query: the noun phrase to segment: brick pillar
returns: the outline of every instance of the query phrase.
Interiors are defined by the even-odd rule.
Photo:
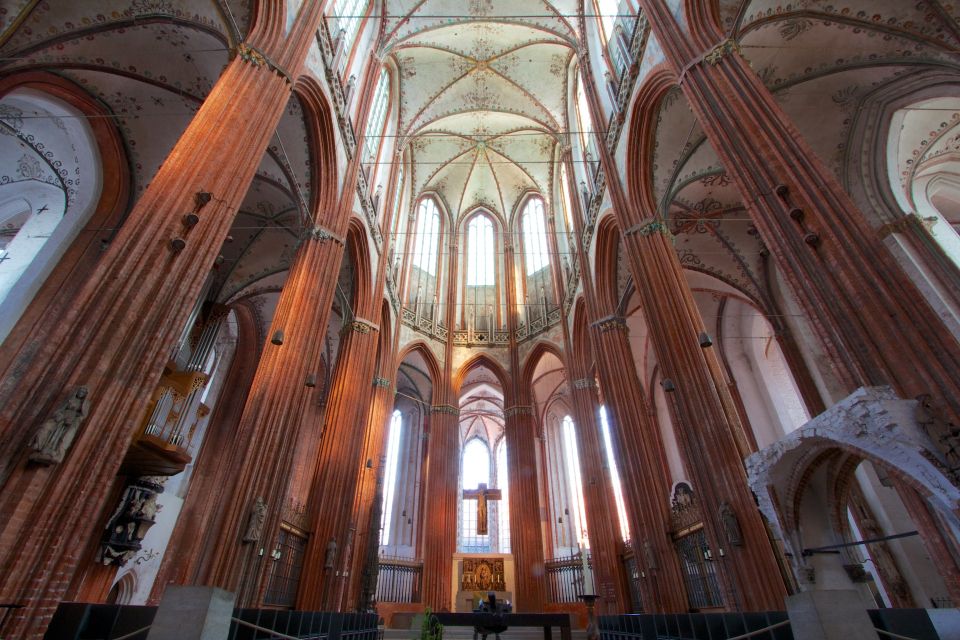
[[[79,550],[86,548],[109,507],[103,489],[115,476],[141,412],[190,313],[292,92],[288,76],[246,45],[226,69],[137,204],[55,330],[29,337],[44,346],[26,357],[18,357],[0,385],[0,577],[0,600],[27,605],[5,619],[0,636],[39,637],[75,571]],[[47,466],[27,462],[34,431],[82,386],[87,386],[90,408],[63,463]],[[297,73],[322,13],[319,7],[304,10],[288,40],[271,36],[259,46],[270,51],[272,59]],[[200,221],[189,230],[183,223],[185,213],[197,211]],[[182,250],[172,245],[174,237],[186,240]]]
[[[960,419],[960,346],[897,263],[847,193],[810,148],[760,79],[738,52],[739,44],[728,40],[703,53],[695,51],[663,1],[657,0],[640,0],[670,64],[682,78],[680,86],[709,139],[736,184],[746,209],[821,343],[841,383],[850,391],[860,386],[890,384],[905,398],[927,393],[956,420]]]
[[[515,610],[525,612],[542,612],[546,603],[543,541],[538,490],[539,480],[537,475],[535,425],[534,410],[529,404],[507,407],[505,430],[508,472],[511,549],[515,562],[516,592],[514,596]],[[526,394],[521,394],[522,399],[527,400]]]
[[[667,534],[670,528],[669,519],[670,478],[659,428],[645,400],[645,391],[638,380],[624,321],[614,318],[612,322],[595,322],[591,340],[605,398],[611,415],[611,434],[617,459],[625,461],[621,468],[625,502],[637,564],[646,575],[640,586],[644,610],[650,612],[680,612],[688,609],[678,557]],[[571,180],[569,198],[575,209],[573,217],[576,225],[576,259],[580,261],[580,270],[586,304],[590,316],[595,319],[602,317],[603,311],[597,299],[590,265],[584,263],[581,257],[587,255],[582,240],[584,234],[583,215],[578,210],[581,201]],[[581,349],[576,358],[577,370],[584,371],[587,349]],[[568,175],[575,175],[568,155],[566,159]]]
[[[654,348],[665,379],[671,380],[677,390],[666,393],[685,465],[702,500],[707,538],[717,557],[721,547],[726,555],[718,562],[726,606],[732,609],[765,610],[782,607],[786,592],[765,526],[746,481],[742,458],[749,452],[737,411],[725,383],[713,347],[701,348],[698,335],[705,329],[671,240],[672,236],[662,221],[654,219],[629,229],[625,235],[625,249],[629,258]]]
[[[621,554],[623,543],[618,527],[618,516],[609,469],[606,462],[605,451],[599,428],[596,384],[588,371],[589,364],[576,351],[568,322],[562,322],[564,345],[564,365],[571,395],[582,477],[588,534],[594,574],[598,592],[597,614],[630,613],[630,600]],[[557,301],[563,301],[563,271],[561,265],[554,210],[548,218],[548,241],[551,254],[551,265]],[[580,217],[578,211],[570,217]]]
[[[423,604],[435,611],[449,610],[451,605],[452,556],[456,549],[457,531],[457,492],[459,469],[459,445],[458,408],[449,404],[435,404],[431,409],[427,450],[427,487],[423,506],[425,510],[423,522]],[[441,402],[450,397],[449,390],[437,389],[439,398],[434,402]],[[446,376],[442,384],[449,387],[450,371],[445,367]]]
[[[326,327],[333,302],[335,283],[328,274],[338,272],[344,251],[342,242],[331,238],[329,233],[319,230],[309,234],[300,247],[281,294],[241,420],[234,435],[236,450],[233,458],[230,482],[221,489],[220,500],[224,515],[218,531],[212,532],[215,542],[207,569],[201,576],[201,583],[218,586],[238,594],[238,603],[242,606],[257,605],[266,585],[270,551],[279,530],[283,507],[286,501],[296,449],[301,436],[308,404],[315,401],[318,390],[307,386],[307,378],[319,372],[326,334],[317,328]],[[254,540],[248,534],[251,515],[259,497],[266,508],[260,535]]]
[[[646,393],[637,376],[625,322],[622,318],[608,317],[595,323],[592,338],[604,396],[612,421],[612,428],[618,459],[625,462],[620,467],[634,550],[638,567],[645,574],[640,583],[644,611],[681,612],[689,609],[678,558],[669,535],[671,482],[659,427],[646,400]]]
[[[598,419],[599,406],[597,402],[595,380],[589,377],[578,377],[571,369],[570,381],[572,402],[581,468],[590,550],[597,593],[600,597],[597,602],[597,614],[630,613],[630,598],[626,588],[626,578],[621,557],[623,543],[619,530],[619,520]]]
[[[363,451],[361,456],[364,466],[357,492],[354,520],[358,525],[350,571],[345,610],[355,610],[364,603],[360,598],[364,579],[364,571],[368,570],[369,554],[377,555],[380,536],[380,520],[371,520],[371,513],[375,512],[374,501],[384,499],[377,491],[378,479],[384,473],[387,433],[394,404],[394,383],[382,375],[394,364],[391,360],[383,365],[373,380],[373,392]],[[368,459],[373,466],[366,468]]]
[[[511,551],[514,557],[516,592],[513,596],[515,611],[542,612],[546,603],[543,537],[540,514],[541,510],[538,490],[536,420],[530,397],[531,389],[523,382],[516,339],[517,317],[517,301],[515,253],[513,244],[508,240],[505,244],[504,262],[506,278],[507,326],[509,338],[510,372],[509,389],[504,389],[505,427],[509,497]]]
[[[327,405],[326,426],[321,442],[316,473],[311,490],[309,515],[312,534],[303,563],[298,599],[298,608],[309,610],[340,610],[343,595],[346,590],[358,528],[367,524],[354,521],[354,504],[360,473],[374,474],[374,468],[367,469],[362,458],[379,334],[379,327],[366,320],[354,319],[344,325],[337,361]],[[335,553],[330,544],[331,539],[336,543]]]

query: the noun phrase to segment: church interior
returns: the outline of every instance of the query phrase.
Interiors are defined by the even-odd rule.
[[[162,611],[180,587],[205,587],[229,593],[238,611],[370,613],[387,629],[409,628],[424,612],[471,613],[491,591],[517,614],[565,614],[592,639],[641,640],[602,627],[635,616],[788,612],[794,638],[890,638],[869,616],[913,609],[960,637],[960,160],[960,2],[940,0],[4,0],[0,13],[0,638],[43,638],[67,602]],[[803,626],[810,615],[826,621],[817,636]]]

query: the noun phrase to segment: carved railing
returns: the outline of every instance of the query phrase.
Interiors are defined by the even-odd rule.
[[[408,559],[380,557],[379,562],[379,567],[376,594],[376,601],[381,602],[416,603],[421,601],[422,587],[422,575],[423,565],[422,561]]]
[[[469,328],[450,331],[436,322],[431,318],[419,315],[416,311],[408,307],[402,307],[400,314],[401,322],[405,325],[420,333],[441,341],[446,341],[448,336],[452,336],[453,344],[460,346],[508,346],[510,341],[509,331],[501,329],[481,330]],[[527,323],[520,323],[515,333],[517,343],[536,337],[560,323],[562,316],[559,308],[550,309],[546,316],[535,319]]]

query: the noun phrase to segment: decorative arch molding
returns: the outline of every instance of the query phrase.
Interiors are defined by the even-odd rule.
[[[586,304],[581,297],[575,303],[573,315],[573,322],[571,334],[572,354],[570,361],[571,370],[569,373],[574,380],[586,375],[593,375],[594,363],[593,352],[586,311]]]
[[[638,204],[634,209],[641,211],[627,218],[628,212],[619,212],[625,218],[619,222],[635,224],[646,217],[643,212],[657,212],[657,203],[652,181],[652,164],[658,114],[657,105],[662,101],[668,92],[676,86],[676,77],[665,62],[652,69],[647,78],[638,90],[630,117],[629,137],[627,143],[626,172],[627,190],[630,201]]]
[[[116,229],[122,225],[127,211],[131,208],[132,176],[130,164],[122,136],[108,113],[99,102],[79,86],[64,78],[50,73],[32,71],[0,78],[0,98],[17,89],[31,89],[61,100],[88,117],[88,123],[99,155],[101,179],[101,191],[89,217],[38,289],[5,338],[0,334],[3,344],[0,354],[0,371],[5,370],[17,353],[24,349],[38,349],[40,345],[24,344],[29,332],[38,325],[51,324],[57,321],[72,302],[72,292],[78,291],[82,283],[91,276],[102,253],[101,242],[110,240],[113,236],[100,233],[100,229]]]
[[[684,11],[688,27],[698,48],[704,51],[708,50],[717,44],[723,36],[723,30],[719,10],[718,0],[684,0]]]
[[[601,216],[597,227],[596,238],[595,265],[596,295],[598,305],[602,307],[596,311],[602,315],[608,315],[612,313],[618,308],[619,296],[617,277],[617,266],[619,249],[621,238],[619,225],[614,215]]]
[[[463,384],[468,374],[475,369],[485,367],[492,372],[497,379],[503,392],[505,406],[511,406],[514,404],[513,400],[510,396],[511,386],[509,383],[510,378],[505,369],[491,357],[484,353],[478,353],[461,364],[453,378],[453,396],[459,398]]]
[[[565,368],[564,358],[557,346],[544,340],[540,340],[531,350],[527,356],[521,368],[521,374],[517,402],[524,405],[529,404],[533,398],[530,398],[534,384],[534,376],[537,368],[541,360],[547,355],[552,355],[557,358],[563,368]]]
[[[442,378],[441,369],[437,360],[427,343],[423,340],[418,340],[407,345],[397,354],[396,361],[396,369],[398,370],[409,356],[415,353],[419,354],[427,368],[427,372],[434,390],[442,387]]]
[[[746,459],[748,481],[758,499],[759,507],[792,553],[792,561],[801,578],[810,570],[802,554],[804,547],[800,510],[810,478],[827,459],[838,455],[853,456],[857,462],[843,465],[850,474],[860,461],[866,460],[894,474],[924,499],[928,505],[955,528],[960,524],[960,479],[957,475],[956,461],[948,461],[930,438],[941,434],[944,427],[933,417],[927,415],[919,401],[901,399],[890,387],[862,387],[848,397],[769,447],[755,453]],[[835,473],[833,486],[843,486],[844,479]]]
[[[305,75],[297,79],[292,92],[300,101],[307,130],[310,159],[311,183],[313,187],[311,191],[310,212],[315,221],[319,219],[321,212],[335,210],[338,198],[338,182],[336,140],[333,111],[319,82],[311,76]]]
[[[359,314],[363,317],[368,317],[375,310],[373,300],[373,277],[369,252],[370,247],[367,241],[367,230],[365,224],[358,216],[354,215],[349,219],[345,242],[354,265],[354,281],[355,287],[353,293],[352,308],[355,314]]]

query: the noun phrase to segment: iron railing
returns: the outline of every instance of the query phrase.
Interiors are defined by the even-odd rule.
[[[415,603],[421,601],[423,564],[421,561],[396,558],[381,558],[379,560],[379,567],[376,594],[376,601],[383,602]]]
[[[550,603],[573,603],[579,601],[577,595],[583,593],[584,578],[583,573],[583,560],[579,554],[550,559],[544,563],[548,586],[548,597]],[[592,558],[588,555],[588,563],[592,571]]]

